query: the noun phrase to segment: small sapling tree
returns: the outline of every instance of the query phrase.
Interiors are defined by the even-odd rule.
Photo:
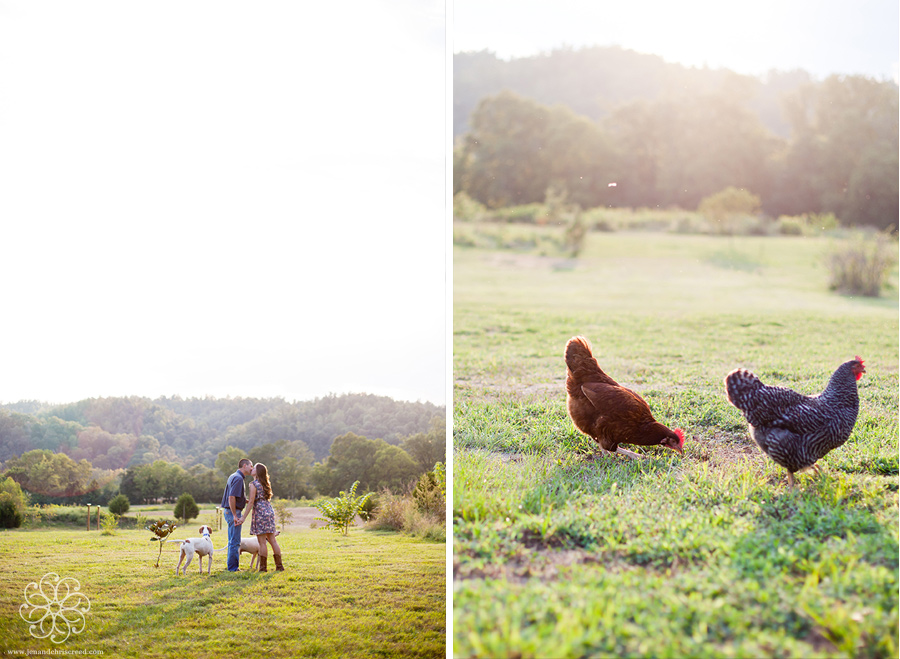
[[[163,541],[177,528],[177,525],[168,523],[170,522],[157,521],[147,526],[147,529],[154,533],[156,537],[151,538],[150,541],[159,541],[159,552],[155,568],[159,566],[159,561],[161,554]]]
[[[293,513],[287,508],[289,501],[285,499],[275,498],[271,502],[275,513],[282,530],[285,529],[286,525],[293,519]]]
[[[353,524],[356,517],[364,508],[372,493],[357,497],[355,492],[360,481],[355,481],[348,492],[340,491],[338,498],[314,504],[315,507],[319,509],[323,516],[315,519],[326,522],[325,528],[341,532],[344,536],[348,534],[349,528]]]

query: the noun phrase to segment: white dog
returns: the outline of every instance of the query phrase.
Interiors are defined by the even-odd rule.
[[[258,538],[255,536],[245,537],[241,537],[240,552],[238,553],[247,553],[251,554],[250,570],[254,569],[254,564],[258,562],[259,544]],[[275,536],[277,537],[280,533],[280,531],[276,531]]]
[[[176,568],[176,576],[181,568],[182,561],[185,561],[181,574],[185,576],[187,568],[193,557],[195,552],[198,556],[200,572],[202,575],[202,561],[204,556],[207,556],[208,562],[208,575],[210,572],[213,553],[214,549],[210,537],[211,530],[209,526],[204,525],[200,527],[201,538],[192,538],[181,541],[181,548],[179,562]]]

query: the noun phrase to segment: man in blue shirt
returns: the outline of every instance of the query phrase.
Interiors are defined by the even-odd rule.
[[[240,516],[247,502],[244,487],[244,477],[250,474],[252,470],[252,461],[245,458],[240,460],[238,470],[230,476],[226,484],[221,506],[225,509],[224,517],[228,525],[227,570],[234,572],[238,571],[240,553],[241,525],[246,518]]]

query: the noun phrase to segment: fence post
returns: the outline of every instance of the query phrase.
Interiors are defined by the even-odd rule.
[[[100,515],[101,509],[99,503],[97,506],[97,529],[99,532],[100,528]]]
[[[87,503],[88,512],[87,519],[87,531],[90,531],[91,510],[91,504]]]

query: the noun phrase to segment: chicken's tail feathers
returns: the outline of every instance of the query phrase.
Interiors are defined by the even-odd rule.
[[[581,360],[593,358],[592,347],[589,340],[582,336],[574,336],[567,342],[565,350],[565,360],[567,364],[580,362]]]
[[[588,382],[600,382],[613,385],[618,384],[604,372],[593,355],[591,344],[585,337],[575,336],[567,342],[565,352],[565,359],[569,375],[566,381],[576,387]]]
[[[742,368],[731,371],[725,378],[725,386],[728,399],[734,406],[743,411],[746,411],[752,397],[763,385],[761,381],[753,373],[748,370]]]
[[[745,412],[754,394],[760,390],[763,386],[762,381],[745,368],[736,368],[732,372],[725,376],[725,391],[728,395],[728,401],[737,408],[743,412]]]

